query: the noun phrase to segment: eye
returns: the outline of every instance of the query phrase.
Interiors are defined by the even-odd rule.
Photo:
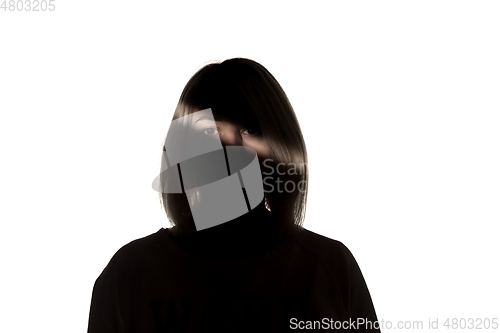
[[[256,129],[246,128],[241,131],[241,134],[251,136],[256,136],[260,134],[260,131]]]
[[[207,136],[212,136],[218,134],[219,131],[218,130],[216,127],[210,127],[203,129],[201,132],[204,134],[209,135]]]

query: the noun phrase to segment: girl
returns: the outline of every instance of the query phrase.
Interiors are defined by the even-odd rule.
[[[186,146],[168,136],[163,149],[169,172],[162,170],[159,179],[162,203],[172,226],[127,244],[115,254],[94,285],[89,320],[88,332],[279,332],[299,329],[347,331],[351,329],[379,332],[375,310],[362,274],[352,254],[342,243],[312,232],[302,227],[305,213],[308,174],[306,148],[298,121],[285,93],[275,78],[260,64],[249,59],[235,58],[205,66],[195,73],[184,88],[172,121],[189,120],[191,130],[195,129],[199,145],[218,143],[223,147],[220,154],[215,150],[197,161],[193,159],[171,164],[173,146],[180,145],[180,152],[187,152]],[[228,154],[232,146],[248,148],[256,154],[260,179],[245,182],[242,170],[233,174],[240,177],[243,195],[226,191],[198,192],[202,187],[187,176],[189,168],[204,168],[219,156],[225,157],[228,173],[218,178],[224,180],[232,176]],[[211,210],[212,216],[221,216],[221,223],[199,230],[205,215],[196,213],[198,206],[207,207],[215,199],[221,206]],[[232,200],[238,196],[245,199],[248,210],[244,213],[234,213],[229,221],[222,221],[222,216],[236,205]],[[251,205],[253,188],[263,188],[262,200]],[[162,191],[175,183],[181,184],[177,191]],[[223,168],[214,168],[210,171],[216,174]]]

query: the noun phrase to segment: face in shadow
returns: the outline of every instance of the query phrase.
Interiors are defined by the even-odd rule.
[[[213,119],[201,116],[193,118],[193,129],[197,132],[207,136],[207,140],[218,136],[223,146],[244,146],[249,147],[255,150],[259,159],[261,162],[269,156],[269,147],[261,132],[260,128],[257,124],[253,124],[249,122],[245,123],[242,121],[214,112],[213,113]]]
[[[253,210],[262,202],[264,196],[260,163],[268,156],[270,149],[259,127],[255,122],[238,119],[226,114],[214,112],[210,109],[203,109],[173,121],[167,136],[166,147],[169,153],[170,165],[178,163],[179,173],[182,179],[183,190],[186,195],[197,230],[202,230],[237,218],[244,215]]]

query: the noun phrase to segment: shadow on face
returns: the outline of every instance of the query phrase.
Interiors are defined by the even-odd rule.
[[[196,114],[193,115],[193,122],[192,127],[195,132],[200,133],[207,136],[207,139],[212,138],[219,138],[223,146],[244,146],[249,147],[255,150],[261,162],[269,156],[269,146],[262,134],[259,125],[251,122],[244,123],[243,121],[235,119],[219,113],[213,112],[213,118],[205,115],[196,116]]]

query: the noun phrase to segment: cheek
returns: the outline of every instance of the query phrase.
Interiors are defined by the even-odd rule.
[[[256,151],[258,156],[260,160],[262,160],[268,157],[269,152],[269,148],[268,144],[265,139],[259,138],[249,138],[244,140],[244,145],[252,148]]]

